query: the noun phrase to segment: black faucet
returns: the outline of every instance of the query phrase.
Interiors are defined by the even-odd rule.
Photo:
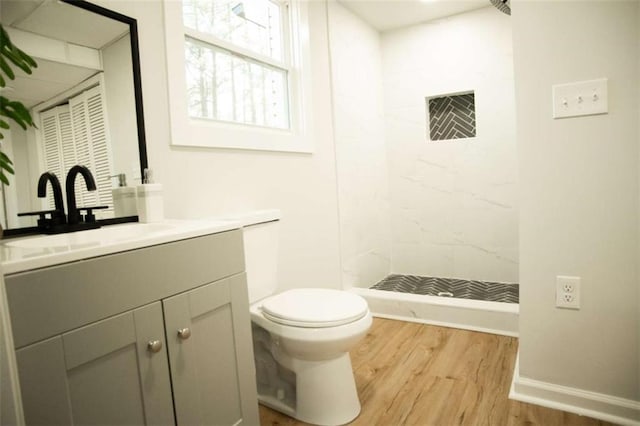
[[[87,167],[79,165],[74,165],[69,171],[66,178],[66,187],[67,207],[68,225],[74,225],[80,223],[81,216],[76,205],[75,182],[76,176],[80,173],[83,177],[88,191],[96,191],[96,184],[93,176]]]
[[[46,195],[46,186],[47,182],[51,183],[54,198],[55,208],[54,212],[52,214],[52,218],[56,225],[66,223],[66,219],[64,211],[63,199],[61,186],[59,180],[55,174],[51,172],[45,172],[40,177],[38,181],[37,194],[38,198],[44,198]]]

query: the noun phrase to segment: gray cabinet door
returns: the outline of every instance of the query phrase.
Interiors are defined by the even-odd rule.
[[[163,300],[164,313],[177,423],[181,425],[258,425],[259,423],[249,310],[245,274],[239,274],[170,298]]]
[[[148,342],[158,340],[164,345],[163,319],[160,301],[126,313],[109,318],[23,348],[16,352],[26,423],[30,425],[41,424],[51,425],[55,424],[72,425],[107,424],[111,425],[174,424],[167,357],[163,346],[157,353],[148,350]]]

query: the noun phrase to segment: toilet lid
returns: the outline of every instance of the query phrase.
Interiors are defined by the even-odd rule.
[[[355,294],[344,291],[325,289],[310,289],[292,289],[268,298],[262,304],[262,311],[265,317],[277,323],[291,326],[317,328],[338,326],[355,321],[365,316],[368,311],[367,302],[361,297]]]

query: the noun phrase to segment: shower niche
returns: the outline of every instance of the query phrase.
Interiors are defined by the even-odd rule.
[[[460,94],[456,94],[428,97],[426,98],[428,130],[428,137],[430,141],[437,141],[472,138],[476,137],[476,124],[475,93],[473,91]]]

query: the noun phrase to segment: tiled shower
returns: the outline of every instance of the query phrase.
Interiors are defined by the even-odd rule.
[[[343,287],[386,291],[449,298],[467,298],[514,304],[518,302],[518,240],[517,163],[515,143],[515,114],[510,17],[490,7],[480,9],[425,24],[379,33],[340,4],[332,1],[329,8],[329,32],[331,56],[342,259]],[[338,41],[350,39],[348,46]]]

